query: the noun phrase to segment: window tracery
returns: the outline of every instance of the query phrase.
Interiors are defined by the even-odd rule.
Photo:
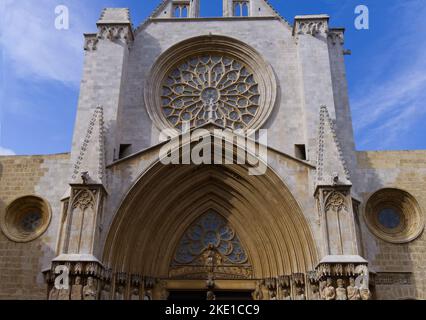
[[[222,262],[226,264],[243,264],[247,262],[247,256],[233,228],[230,227],[226,220],[214,211],[209,211],[195,222],[186,232],[179,244],[174,260],[174,264],[197,264],[197,259],[206,251],[217,251],[222,258]]]
[[[197,277],[201,277],[214,274],[216,278],[250,278],[253,274],[248,260],[248,256],[243,247],[235,231],[223,217],[212,210],[204,214],[189,227],[178,244],[171,266],[170,277],[186,278]]]
[[[189,122],[191,127],[197,127],[212,121],[221,126],[230,128],[235,130],[244,129],[250,125],[258,112],[260,95],[257,81],[251,69],[236,59],[227,56],[211,55],[207,54],[190,58],[180,64],[167,75],[162,87],[162,112],[170,124],[180,131],[184,122]]]

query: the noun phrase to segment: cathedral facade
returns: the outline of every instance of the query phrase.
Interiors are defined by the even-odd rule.
[[[426,237],[423,231],[426,209],[426,151],[358,152],[355,148],[345,69],[344,29],[331,27],[328,15],[296,16],[291,26],[266,0],[223,0],[223,18],[199,18],[199,0],[164,0],[146,21],[134,29],[127,9],[108,8],[103,10],[95,33],[85,34],[84,54],[85,58],[71,153],[57,155],[0,157],[0,299],[103,300],[173,300],[188,299],[327,300],[426,299]]]

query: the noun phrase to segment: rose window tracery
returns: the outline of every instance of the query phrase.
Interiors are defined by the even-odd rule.
[[[233,228],[230,227],[226,220],[214,211],[210,211],[197,220],[186,232],[180,242],[174,258],[173,265],[192,265],[205,264],[209,261],[208,257],[217,256],[220,265],[241,265],[247,263],[248,259],[247,255],[241,245],[240,241]]]
[[[188,123],[192,127],[197,127],[210,122],[235,130],[244,129],[250,126],[258,113],[260,96],[259,86],[253,71],[237,59],[226,56],[214,55],[203,55],[189,58],[171,71],[164,80],[162,86],[161,109],[168,122],[176,129],[181,130],[184,122]]]

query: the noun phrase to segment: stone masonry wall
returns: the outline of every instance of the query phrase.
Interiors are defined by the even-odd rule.
[[[46,288],[41,270],[48,266],[48,261],[54,257],[60,210],[60,199],[65,192],[64,179],[68,173],[69,153],[49,156],[14,156],[0,157],[0,214],[3,214],[6,207],[17,198],[28,195],[40,196],[48,201],[52,209],[52,220],[47,230],[42,236],[31,242],[25,243],[17,243],[10,240],[0,231],[0,299],[46,299]]]
[[[377,285],[377,299],[426,299],[426,236],[424,231],[415,241],[404,244],[393,244],[383,241],[372,234],[363,222],[362,225],[365,258],[369,260],[372,270],[387,278],[390,283]],[[358,162],[360,170],[358,177],[362,183],[363,190],[361,196],[364,203],[372,193],[380,189],[389,187],[402,189],[411,194],[418,201],[424,217],[426,213],[426,151],[390,151],[386,152],[358,152]]]

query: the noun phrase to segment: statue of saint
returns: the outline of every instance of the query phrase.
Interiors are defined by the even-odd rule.
[[[336,296],[336,292],[335,289],[332,284],[332,280],[331,278],[327,278],[325,286],[322,292],[322,295],[324,300],[335,300]]]
[[[347,288],[348,301],[349,300],[361,300],[360,292],[358,286],[357,288],[355,284],[355,280],[352,276],[350,279],[349,277],[349,285]]]
[[[101,292],[100,299],[101,300],[110,300],[110,285],[107,283],[105,283]]]
[[[291,300],[290,292],[288,288],[286,288],[286,287],[282,289],[282,300]]]
[[[336,300],[347,300],[346,288],[344,287],[344,283],[342,279],[338,279],[337,282],[336,296]]]
[[[296,300],[305,300],[305,298],[304,291],[302,286],[296,286]]]
[[[165,281],[161,281],[160,284],[160,300],[168,300],[169,296],[169,292],[167,288],[167,283]]]
[[[131,298],[131,300],[140,300],[140,296],[139,289],[138,287],[134,287],[132,291]]]
[[[371,293],[369,289],[369,271],[367,266],[363,265],[359,265],[355,270],[355,272],[359,274],[355,281],[356,285],[359,289],[361,298],[363,300],[370,300],[371,298]]]
[[[81,283],[81,278],[82,277],[78,276],[75,278],[75,282],[71,290],[71,300],[82,300],[82,295],[83,287]]]
[[[216,297],[213,291],[209,290],[207,293],[207,301],[211,301],[216,300]]]
[[[253,295],[254,300],[263,300],[262,282],[263,281],[258,281],[256,284],[256,287],[254,292]]]
[[[369,289],[367,288],[362,288],[360,291],[360,295],[362,300],[370,300],[371,298],[371,293]]]
[[[153,290],[149,289],[145,291],[144,298],[143,300],[147,301],[152,300],[152,291]]]
[[[124,300],[124,286],[120,284],[117,289],[116,293],[115,294],[115,300]]]
[[[86,286],[84,286],[83,291],[83,299],[86,300],[96,300],[97,298],[97,291],[96,287],[94,283],[94,279],[92,277],[88,277]]]
[[[319,288],[318,284],[314,284],[316,283],[312,284],[311,288],[312,292],[311,296],[311,300],[321,300],[321,297],[319,292]]]
[[[58,300],[70,300],[70,291],[69,289],[61,288],[63,289],[59,289]]]
[[[59,291],[56,287],[55,284],[50,291],[49,294],[49,300],[58,300]]]

